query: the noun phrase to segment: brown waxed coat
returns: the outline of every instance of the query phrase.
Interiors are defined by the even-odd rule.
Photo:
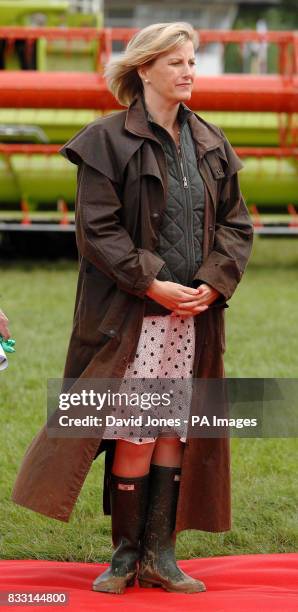
[[[64,378],[123,378],[128,362],[134,358],[143,321],[146,290],[165,262],[153,253],[157,243],[159,222],[166,203],[167,183],[166,161],[162,146],[149,127],[140,95],[137,95],[127,109],[96,120],[85,127],[61,148],[61,152],[78,166],[78,182],[76,198],[76,233],[80,259],[80,267],[72,333],[64,373]],[[198,168],[204,181],[205,197],[205,211],[203,245],[203,262],[194,277],[214,286],[224,298],[195,317],[196,338],[193,376],[200,378],[224,378],[223,354],[225,350],[224,314],[227,300],[231,297],[241,279],[252,248],[253,226],[239,187],[237,171],[244,167],[220,129],[191,112],[188,119],[197,153]],[[105,515],[110,513],[108,486],[116,440],[102,440],[98,438],[49,438],[45,425],[33,439],[25,454],[13,489],[12,500],[16,503],[53,518],[68,521],[92,462],[99,453],[106,451],[103,505]],[[231,529],[230,451],[229,438],[187,438],[184,451],[176,519],[176,533],[189,528],[217,532]]]

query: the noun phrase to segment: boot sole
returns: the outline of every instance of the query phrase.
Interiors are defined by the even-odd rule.
[[[189,590],[172,587],[161,581],[147,580],[142,579],[138,578],[139,586],[143,588],[156,588],[160,587],[169,592],[175,592],[193,594],[191,593],[205,592],[207,588],[203,589],[194,589],[190,585]]]
[[[133,587],[135,584],[135,578],[137,577],[133,576],[123,587],[121,587],[118,589],[114,588],[114,590],[110,589],[105,589],[104,584],[103,582],[102,587],[103,588],[96,588],[96,585],[93,585],[92,590],[96,592],[102,592],[116,594],[122,594],[125,592],[125,588],[128,587]],[[97,585],[100,587],[101,585]]]

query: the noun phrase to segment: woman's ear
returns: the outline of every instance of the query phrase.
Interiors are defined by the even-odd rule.
[[[146,82],[150,82],[149,80],[149,76],[148,72],[150,68],[153,64],[153,60],[151,60],[140,66],[136,67],[137,72],[141,80]]]
[[[139,76],[142,81],[143,81],[147,78],[145,72],[145,71],[143,67],[140,67],[136,69]]]

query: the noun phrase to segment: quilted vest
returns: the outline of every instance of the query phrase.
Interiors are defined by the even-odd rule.
[[[197,167],[196,152],[190,128],[187,120],[192,111],[184,106],[180,105],[178,113],[178,120],[180,124],[180,156],[175,143],[168,131],[154,121],[150,113],[146,110],[148,122],[153,132],[162,144],[166,156],[168,179],[168,187],[166,207],[162,218],[158,236],[159,240],[155,252],[164,259],[165,263],[156,278],[160,280],[169,280],[188,286],[192,286],[192,280],[195,273],[202,261],[202,254],[204,211],[205,202],[203,181]],[[172,312],[146,296],[145,315],[162,314],[169,314]]]

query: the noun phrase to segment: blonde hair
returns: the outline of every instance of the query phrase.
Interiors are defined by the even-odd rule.
[[[154,61],[161,54],[167,52],[183,44],[188,40],[192,41],[194,46],[194,50],[197,50],[199,43],[198,35],[191,25],[186,22],[170,22],[153,24],[138,31],[130,40],[127,45],[125,50],[119,58],[110,61],[106,66],[104,70],[104,75],[109,89],[117,100],[121,105],[128,106],[136,95],[143,91],[143,83],[137,71],[137,68]]]

